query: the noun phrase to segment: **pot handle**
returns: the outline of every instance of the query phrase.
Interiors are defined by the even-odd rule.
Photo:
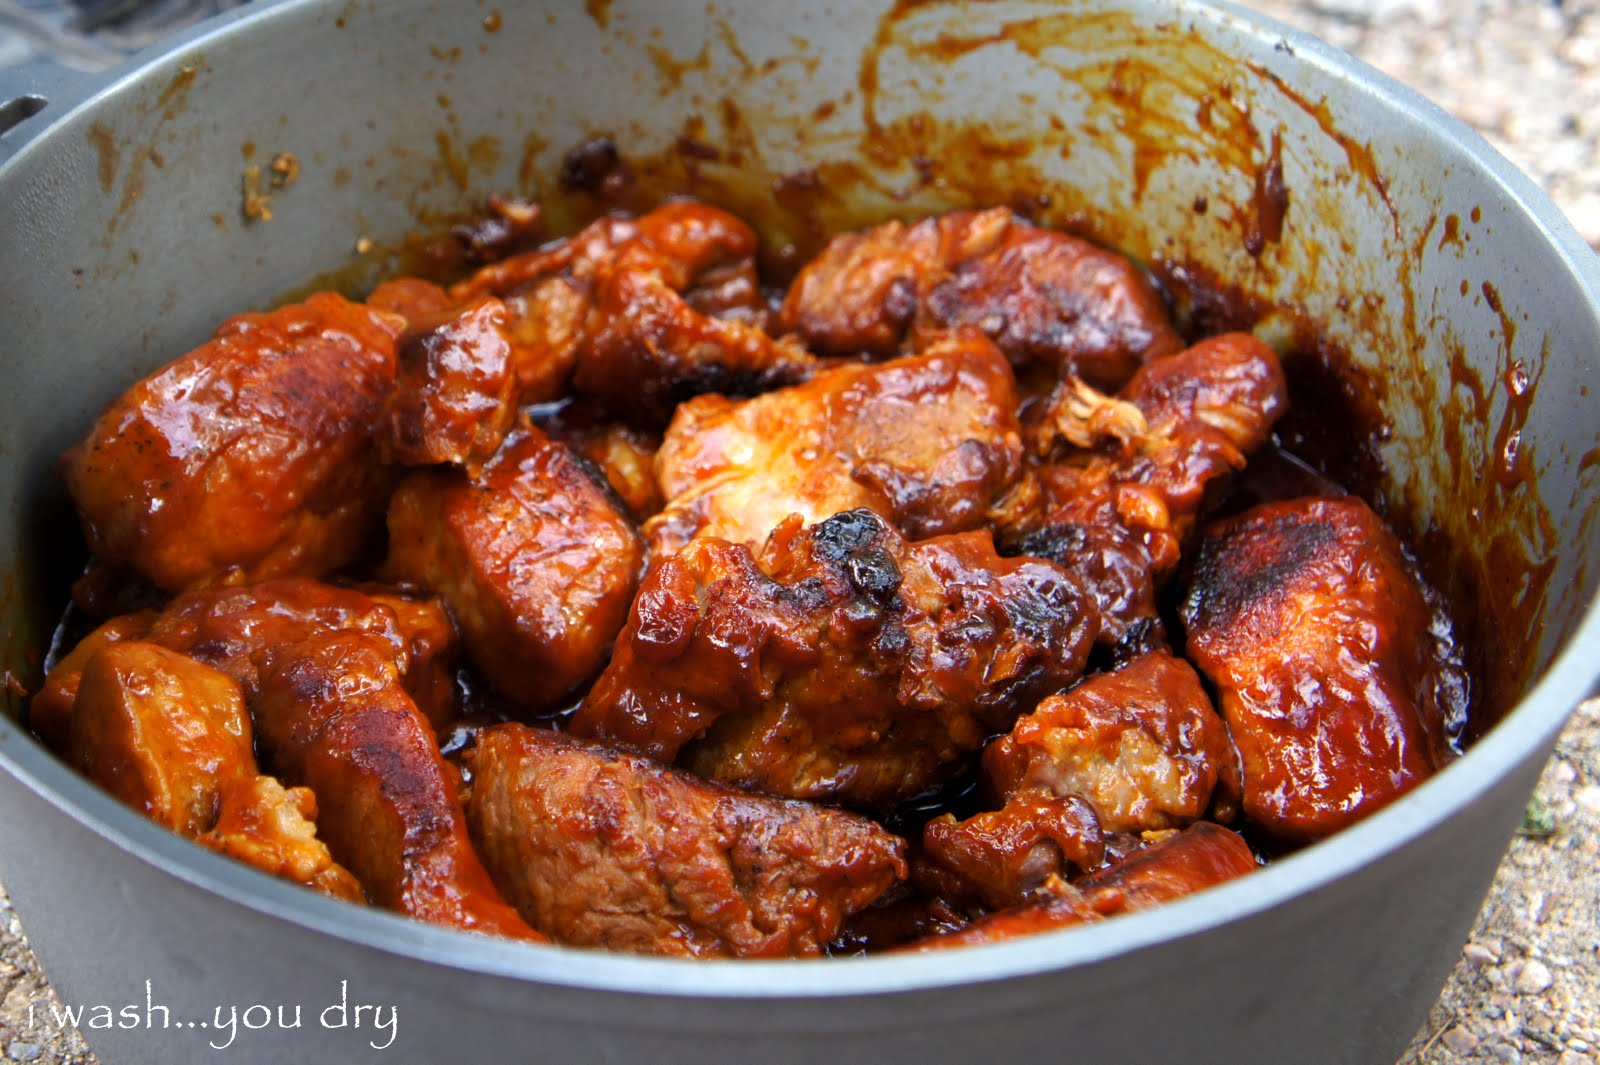
[[[0,0],[0,27],[35,45],[36,57],[18,67],[0,68],[0,164],[17,152],[48,121],[35,118],[55,100],[68,97],[75,83],[122,60],[122,54],[89,40],[66,33],[24,9],[12,0]]]

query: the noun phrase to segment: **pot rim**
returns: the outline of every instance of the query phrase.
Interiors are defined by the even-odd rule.
[[[49,804],[111,844],[186,884],[258,913],[353,945],[466,972],[577,989],[724,999],[830,998],[908,993],[1022,977],[1091,964],[1167,942],[1207,933],[1288,903],[1383,859],[1456,815],[1533,757],[1542,756],[1577,705],[1600,687],[1600,597],[1591,595],[1577,627],[1545,671],[1507,715],[1452,765],[1364,821],[1244,877],[1155,909],[1106,921],[947,952],[810,960],[705,960],[654,958],[504,940],[431,925],[392,913],[340,903],[206,850],[165,830],[121,804],[61,762],[15,721],[0,715],[0,767]],[[1293,55],[1371,96],[1383,107],[1436,126],[1540,231],[1558,263],[1590,297],[1585,308],[1600,333],[1600,261],[1547,195],[1466,124],[1396,81],[1318,39],[1225,0],[1163,0],[1180,12],[1284,44]],[[207,20],[101,74],[87,78],[45,109],[55,117],[29,123],[0,142],[0,176],[21,166],[50,129],[156,70],[172,68],[209,43],[315,6],[324,0],[266,0]]]

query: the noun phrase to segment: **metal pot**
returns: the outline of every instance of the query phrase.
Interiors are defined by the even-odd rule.
[[[132,1008],[85,1035],[106,1062],[210,1060],[218,1044],[243,1061],[956,1061],[1068,1051],[1092,1062],[1391,1062],[1437,995],[1563,720],[1600,674],[1600,394],[1600,267],[1548,200],[1462,125],[1393,83],[1315,41],[1230,7],[1173,0],[801,5],[730,1],[703,8],[643,0],[537,5],[290,0],[213,22],[0,138],[0,294],[11,405],[0,431],[7,592],[0,604],[4,666],[31,688],[77,548],[54,459],[120,387],[203,338],[224,314],[269,303],[326,271],[356,286],[386,265],[361,239],[396,242],[425,222],[505,191],[549,192],[563,149],[602,131],[642,159],[645,179],[687,185],[753,213],[779,242],[877,218],[1026,195],[1040,211],[1191,276],[1226,278],[1245,302],[1290,309],[1262,320],[1269,333],[1309,322],[1367,378],[1390,429],[1373,444],[1385,472],[1377,492],[1413,537],[1444,543],[1449,590],[1479,624],[1485,706],[1505,714],[1457,764],[1368,821],[1241,880],[1150,913],[975,950],[822,962],[690,964],[490,941],[331,902],[201,851],[123,809],[0,718],[0,870],[51,980],[67,1003]],[[298,157],[299,180],[272,193],[271,219],[247,224],[240,211],[244,171],[281,151]]]

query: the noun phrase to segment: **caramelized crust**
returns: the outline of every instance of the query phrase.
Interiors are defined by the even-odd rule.
[[[400,465],[455,464],[476,472],[497,449],[514,422],[519,396],[505,304],[487,297],[473,304],[414,319],[398,342],[396,383],[381,416],[378,440],[385,461]]]
[[[1286,841],[1318,840],[1378,809],[1427,778],[1446,756],[1439,699],[1443,668],[1431,636],[1432,612],[1395,538],[1376,514],[1357,498],[1307,498],[1263,505],[1207,529],[1183,612],[1188,631],[1187,654],[1215,685],[1243,768],[1243,811],[1252,822]]]
[[[914,539],[980,528],[990,507],[1020,474],[1021,441],[1015,415],[1017,398],[1011,369],[993,346],[973,333],[945,338],[924,354],[878,365],[844,364],[822,373],[803,384],[740,402],[707,395],[681,405],[656,458],[656,473],[669,503],[645,526],[645,534],[657,556],[672,553],[695,536],[716,537],[758,548],[777,525],[793,513],[810,524],[859,507],[873,509]]]
[[[1250,334],[1234,333],[1204,340],[1181,353],[1143,365],[1117,398],[1102,395],[1075,379],[1062,383],[1024,429],[1041,464],[999,510],[1000,540],[1009,552],[1046,557],[1066,567],[1093,595],[1103,617],[1102,641],[1135,654],[1159,630],[1154,597],[1175,571],[1197,519],[1222,479],[1244,468],[1247,455],[1263,444],[1287,405],[1285,380],[1275,352]]]
[[[835,238],[796,278],[779,313],[779,324],[823,354],[889,356],[908,344],[916,350],[942,330],[970,326],[991,338],[1014,364],[1039,362],[1109,389],[1121,386],[1141,363],[1177,351],[1182,345],[1155,290],[1127,259],[1063,233],[1031,225],[1003,207],[982,211],[957,211],[908,226],[896,221]]]
[[[1098,868],[1106,857],[1105,839],[1093,805],[1074,795],[1058,796],[1039,789],[1014,796],[999,810],[981,813],[959,822],[948,812],[924,825],[923,850],[916,870],[918,884],[937,897],[959,905],[970,899],[994,909],[1016,905],[1073,872],[1081,873]]]
[[[289,575],[319,576],[355,559],[379,530],[389,479],[372,452],[372,428],[394,374],[394,341],[400,319],[322,292],[303,303],[231,319],[218,329],[215,338],[133,386],[106,409],[85,440],[67,452],[62,464],[92,550],[101,558],[127,564],[167,592],[215,583],[240,584]]]
[[[157,613],[147,610],[125,615],[109,620],[84,637],[50,669],[39,692],[29,702],[28,725],[53,751],[66,751],[71,722],[84,667],[92,657],[107,646],[121,641],[142,639],[148,632]]]
[[[526,939],[542,939],[501,898],[469,843],[457,792],[458,776],[440,755],[433,732],[402,687],[391,644],[376,635],[350,631],[324,633],[300,642],[267,648],[258,655],[259,688],[252,706],[260,746],[285,782],[311,787],[322,805],[318,829],[334,857],[354,874],[373,903],[442,925]]]
[[[751,795],[710,784],[644,759],[585,744],[555,732],[513,724],[487,730],[469,757],[474,783],[467,817],[487,864],[526,919],[557,942],[665,955],[768,957],[816,955],[835,936],[846,917],[868,905],[906,875],[902,841],[865,818],[796,801]]]
[[[433,590],[443,598],[460,628],[467,655],[501,694],[533,714],[553,709],[600,669],[625,618],[642,568],[643,548],[631,525],[605,490],[595,484],[570,449],[531,429],[517,431],[476,479],[451,470],[419,470],[407,476],[391,502],[389,576]]]
[[[970,533],[907,544],[878,515],[860,509],[805,529],[793,518],[774,532],[758,561],[745,546],[702,537],[660,563],[647,575],[609,665],[569,725],[574,732],[679,762],[702,776],[771,793],[881,810],[933,787],[1027,706],[1080,675],[1098,623],[1093,609],[1059,568],[1043,561],[998,558],[986,533]]]
[[[1023,904],[982,917],[961,930],[919,941],[908,949],[925,951],[996,942],[1148,909],[1247,874],[1257,867],[1253,853],[1240,836],[1214,823],[1203,821],[1135,853],[1121,862],[1071,884],[1056,882],[1050,891]]]

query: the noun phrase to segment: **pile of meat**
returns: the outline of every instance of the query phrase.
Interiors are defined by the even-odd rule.
[[[484,239],[479,269],[449,288],[411,277],[384,282],[361,304],[332,293],[226,321],[210,341],[130,387],[62,461],[94,558],[74,600],[99,625],[56,659],[30,711],[36,733],[119,799],[205,846],[317,890],[461,929],[654,954],[792,956],[984,942],[1142,909],[1250,872],[1259,853],[1316,840],[1390,802],[1452,757],[1447,696],[1461,684],[1442,648],[1439,615],[1398,541],[1365,503],[1339,494],[1277,500],[1211,519],[1287,405],[1275,351],[1244,332],[1184,342],[1147,278],[1124,258],[996,208],[840,235],[781,292],[763,286],[752,228],[716,207],[675,200],[639,217],[607,216],[570,237],[517,249]],[[481,231],[526,236],[538,209],[512,203]]]

